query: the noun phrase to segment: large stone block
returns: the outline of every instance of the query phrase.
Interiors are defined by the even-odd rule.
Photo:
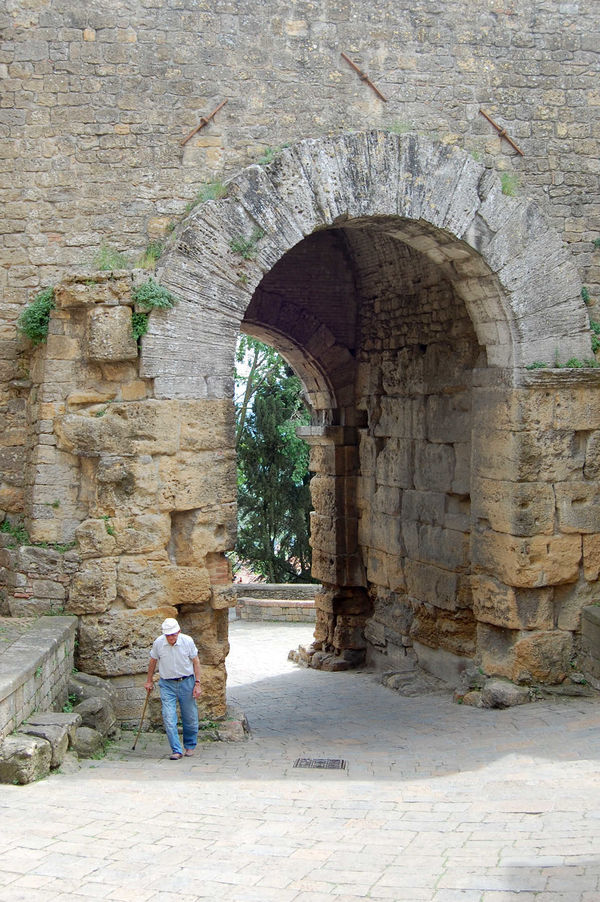
[[[384,395],[381,399],[381,414],[375,428],[375,436],[388,436],[407,439],[425,439],[426,433],[425,400],[421,398],[388,397]]]
[[[580,577],[576,583],[555,587],[553,591],[554,597],[555,623],[551,625],[556,627],[560,630],[579,632],[581,628],[581,619],[583,609],[600,601],[600,587],[596,581],[591,583]]]
[[[460,595],[458,574],[438,567],[417,561],[406,560],[404,567],[407,594],[416,600],[446,610],[455,611],[459,606]]]
[[[597,581],[600,575],[600,534],[596,533],[595,535],[583,535],[583,562],[585,578],[593,582]]]
[[[103,304],[112,306],[129,301],[133,283],[129,272],[118,277],[114,272],[102,272],[95,272],[93,278],[67,275],[55,289],[55,301],[57,308],[86,307]]]
[[[313,445],[310,449],[310,470],[317,473],[334,476],[353,475],[357,469],[358,455],[356,446],[332,445]]]
[[[135,557],[121,556],[118,561],[117,595],[127,608],[146,608],[154,606],[172,605],[174,602],[170,595],[168,580],[169,565],[162,561],[148,560],[144,557]]]
[[[167,571],[166,578],[170,603],[177,606],[182,605],[199,605],[209,601],[211,596],[211,584],[209,572],[205,567],[194,567],[170,566]]]
[[[229,400],[195,400],[195,401],[179,401],[180,443],[181,450],[194,452],[210,450],[235,449],[235,415],[233,403]]]
[[[87,354],[90,360],[99,361],[115,361],[136,359],[138,352],[137,343],[133,335],[132,324],[131,308],[124,306],[115,307],[101,307],[91,310],[89,314],[88,327]]]
[[[226,700],[226,672],[224,664],[210,665],[212,664],[201,664],[200,668],[201,674],[201,697],[199,703],[200,710],[213,718],[224,717],[227,709]]]
[[[475,565],[496,577],[503,583],[517,587],[532,588],[573,582],[577,581],[582,552],[581,536],[535,536],[524,538],[489,531],[482,534],[473,535],[473,561]]]
[[[514,645],[514,659],[512,668],[511,679],[518,683],[537,683],[554,684],[561,683],[566,677],[569,672],[569,662],[572,651],[572,635],[566,632],[554,631],[536,632],[522,635]]]
[[[237,527],[237,515],[235,503],[231,502],[206,509],[171,512],[171,549],[177,563],[184,566],[203,565],[208,554],[229,551],[235,546]]]
[[[520,634],[518,631],[481,622],[478,622],[476,627],[477,651],[481,661],[481,668],[484,673],[490,676],[512,678],[514,655],[514,646]]]
[[[118,675],[143,673],[147,668],[150,650],[154,639],[161,634],[161,624],[166,617],[177,617],[177,608],[166,605],[161,607],[121,611],[116,610],[100,615],[89,615],[81,617],[79,629],[79,643],[76,662],[78,668],[88,673],[106,677]]]
[[[231,452],[181,452],[173,457],[161,457],[159,464],[159,473],[160,485],[158,495],[159,509],[181,511],[231,503],[235,500],[236,487],[235,454]]]
[[[51,753],[50,768],[56,768],[61,765],[68,749],[69,743],[69,731],[66,725],[56,724],[38,724],[27,722],[20,726],[20,733],[29,736],[37,737],[48,742],[51,748]]]
[[[108,610],[117,597],[116,561],[113,557],[104,559],[87,561],[82,564],[80,569],[74,576],[71,583],[68,600],[65,606],[66,612],[70,614],[84,614],[101,613]]]
[[[357,477],[339,477],[316,475],[310,482],[311,499],[315,511],[322,516],[336,517],[356,515],[356,499]]]
[[[90,500],[90,515],[95,516],[116,515],[122,516],[155,513],[159,486],[158,457],[154,458],[147,454],[142,454],[124,458],[118,455],[101,455],[95,473],[95,493]],[[90,474],[89,481],[93,486],[94,474]]]
[[[555,485],[556,503],[559,529],[565,533],[596,533],[600,527],[600,494],[598,483],[595,479],[594,481],[561,483]]]
[[[583,431],[600,430],[600,399],[596,385],[592,386],[582,386],[575,388],[563,388],[555,393],[552,427],[558,430]]]
[[[444,525],[446,497],[443,493],[428,491],[421,491],[405,490],[402,496],[402,520],[407,521],[415,521],[439,526]]]
[[[537,589],[517,589],[505,585],[490,577],[479,575],[472,577],[473,607],[475,619],[512,630],[525,630],[532,629],[543,630],[552,629],[554,622],[553,589],[548,587]]]
[[[517,536],[530,536],[542,534],[551,535],[554,529],[555,500],[553,486],[545,482],[523,483],[479,478],[473,479],[472,496],[472,510],[474,518],[487,521],[492,530]]]
[[[427,429],[426,434],[429,442],[442,443],[446,444],[465,441],[470,435],[471,429],[471,399],[470,392],[465,391],[446,395],[432,395],[427,398],[426,417]]]
[[[434,607],[422,605],[415,609],[410,629],[410,636],[412,640],[430,648],[440,648],[459,656],[472,657],[475,651],[476,624],[471,611],[463,609],[451,615]]]
[[[0,744],[0,783],[4,783],[24,785],[38,780],[48,775],[52,756],[52,749],[50,743],[44,739],[38,737],[16,733],[5,738]]]
[[[403,522],[402,536],[407,556],[411,559],[435,565],[447,570],[464,570],[468,563],[469,557],[469,534],[459,532],[442,527],[410,522]]]
[[[415,462],[414,485],[417,490],[439,492],[452,492],[455,470],[455,451],[452,445],[446,444],[416,443],[415,452]]]
[[[83,522],[76,530],[78,545],[82,557],[96,557],[114,554],[148,554],[165,548],[169,541],[171,524],[167,514],[148,514],[138,516],[90,519]]]
[[[575,440],[573,432],[547,430],[538,432],[528,431],[514,432],[480,428],[473,432],[472,474],[485,479],[513,482],[558,482],[581,478],[585,459],[584,452]]]
[[[376,478],[378,485],[389,486],[394,486],[402,488],[412,488],[414,477],[413,473],[414,463],[413,442],[409,439],[391,437],[386,440],[384,448],[377,454],[376,463]]]

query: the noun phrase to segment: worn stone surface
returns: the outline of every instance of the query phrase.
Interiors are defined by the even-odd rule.
[[[6,270],[9,295],[6,383],[0,406],[11,417],[0,448],[10,516],[23,508],[34,541],[79,543],[79,557],[56,578],[5,566],[5,607],[14,614],[61,605],[81,618],[79,658],[84,666],[108,677],[140,675],[163,615],[188,617],[207,669],[207,707],[222,711],[227,642],[223,592],[231,577],[224,554],[234,542],[236,485],[232,395],[235,340],[240,329],[272,340],[297,369],[315,417],[306,435],[312,447],[313,573],[346,607],[319,605],[315,635],[324,656],[373,650],[390,665],[414,642],[467,660],[479,654],[493,673],[549,681],[560,677],[564,652],[577,632],[579,611],[595,590],[598,505],[594,487],[600,427],[599,374],[580,368],[536,373],[523,366],[590,355],[589,317],[581,296],[582,276],[550,220],[591,265],[591,237],[568,217],[563,175],[574,192],[575,167],[563,142],[590,140],[585,156],[595,160],[591,128],[597,104],[541,95],[556,116],[533,117],[543,134],[533,134],[530,109],[522,138],[531,144],[520,164],[544,209],[524,195],[510,197],[490,171],[503,147],[498,136],[484,142],[484,162],[457,148],[457,131],[437,136],[348,130],[351,88],[334,82],[341,94],[309,140],[296,141],[266,166],[251,165],[231,179],[226,197],[197,206],[178,227],[161,259],[158,278],[178,295],[174,309],[151,312],[140,353],[131,335],[132,289],[142,273],[86,274],[69,277],[58,287],[46,345],[27,352],[28,380],[16,380],[15,312],[29,289],[79,261],[83,247],[66,228],[64,211],[59,236],[25,243],[27,260]],[[225,127],[225,139],[212,145],[194,143],[154,181],[151,175],[164,133],[141,166],[148,189],[120,234],[139,238],[146,225],[157,235],[156,213],[176,213],[196,190],[191,172],[201,159],[217,175],[248,161],[248,144]],[[138,138],[129,120],[101,139],[102,163],[130,179]],[[73,64],[93,48],[95,75],[103,85],[116,49],[101,28],[96,42],[71,33]],[[17,70],[5,73],[27,85],[45,56],[40,45],[28,51],[28,28],[39,25],[36,12],[20,38]],[[547,121],[555,124],[551,191],[543,192],[538,148],[548,143]],[[448,66],[448,91],[480,86],[457,49],[460,66]],[[322,13],[316,10],[312,49],[316,71],[325,64]],[[587,53],[575,28],[575,43],[561,53],[561,79],[575,78],[571,53]],[[576,108],[589,130],[560,133],[561,117]],[[463,123],[462,135],[488,134],[475,106]],[[147,36],[145,15],[135,3],[127,12],[135,37]],[[409,72],[422,71],[428,29],[413,48]],[[110,108],[135,112],[139,99],[134,86]],[[378,609],[352,610],[351,597],[378,598]],[[474,43],[489,49],[498,38],[495,24]],[[350,37],[354,27],[342,16],[330,35]],[[241,237],[253,244],[249,260],[234,250]],[[519,85],[519,97],[539,98],[539,87]],[[580,193],[588,203],[590,174],[584,166]],[[457,47],[471,44],[461,26],[453,28]],[[536,22],[531,31],[544,48],[548,32]],[[52,15],[41,18],[51,53]],[[329,61],[320,81],[334,91]],[[454,26],[455,4],[438,14]],[[417,78],[414,110],[426,101]],[[528,54],[541,78],[540,51]],[[190,179],[172,178],[182,163]],[[591,13],[583,3],[579,29]],[[59,95],[78,96],[76,83]],[[276,82],[288,94],[278,64]],[[175,47],[167,33],[165,56]],[[27,448],[24,467],[16,450]]]
[[[531,699],[528,690],[503,680],[487,680],[481,692],[481,703],[483,707],[490,708],[506,708],[528,703]]]
[[[69,746],[69,730],[66,725],[52,724],[34,724],[30,721],[21,725],[19,732],[25,735],[38,737],[49,743],[51,748],[51,753],[50,768],[54,769],[61,765]]]
[[[90,727],[82,726],[77,729],[74,742],[72,747],[75,753],[81,758],[91,758],[99,756],[103,753],[105,745],[105,740],[102,733]]]
[[[51,766],[52,750],[50,743],[42,738],[18,733],[5,737],[0,746],[0,782],[5,783],[24,785],[35,781],[48,775]]]
[[[74,707],[73,712],[81,717],[81,722],[84,727],[90,727],[107,737],[113,737],[117,731],[118,727],[111,699],[97,696],[89,696]]]

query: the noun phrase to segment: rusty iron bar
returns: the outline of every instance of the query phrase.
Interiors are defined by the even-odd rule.
[[[505,130],[492,119],[484,110],[480,108],[479,112],[485,117],[498,132],[501,138],[503,138],[522,156],[524,156],[524,153],[510,137]]]
[[[361,80],[365,82],[375,93],[382,101],[387,102],[387,98],[383,95],[375,85],[363,71],[342,51],[341,55],[347,62],[358,74]]]
[[[229,100],[225,99],[215,108],[211,114],[206,117],[202,117],[198,126],[197,126],[180,142],[181,146],[185,145],[195,134],[209,123],[213,119],[216,114]]]

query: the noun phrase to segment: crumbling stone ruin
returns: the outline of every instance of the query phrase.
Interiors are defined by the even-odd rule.
[[[534,22],[528,2],[485,11],[478,26],[460,20],[458,3],[419,3],[408,11],[384,3],[378,52],[341,3],[331,22],[323,9],[293,22],[279,3],[268,4],[267,41],[256,50],[256,18],[165,7],[154,12],[168,71],[148,61],[149,22],[141,5],[120,7],[104,30],[93,11],[51,2],[8,24],[14,43],[7,70],[16,90],[40,78],[51,96],[71,90],[82,106],[72,120],[49,117],[48,156],[112,184],[102,195],[36,156],[37,195],[18,202],[40,215],[24,233],[9,205],[13,234],[32,237],[9,242],[5,315],[1,509],[11,524],[23,517],[32,542],[76,544],[55,567],[64,611],[79,616],[78,666],[110,681],[121,718],[138,711],[148,650],[164,616],[177,616],[201,650],[206,712],[219,717],[225,709],[228,608],[236,603],[225,553],[234,545],[236,525],[232,371],[239,330],[272,343],[296,369],[314,416],[304,433],[311,447],[313,575],[324,584],[318,596],[313,662],[325,667],[362,661],[391,672],[412,657],[435,675],[454,681],[472,661],[484,674],[526,685],[562,683],[578,660],[583,610],[599,600],[600,548],[597,481],[600,464],[600,374],[593,366],[589,310],[598,279],[593,240],[600,231],[596,159],[598,138],[597,87],[587,74],[598,52],[584,29],[593,5],[580,2],[577,15],[552,2]],[[155,278],[178,299],[173,309],[153,310],[141,342],[132,337],[135,291],[147,272],[81,270],[108,230],[121,247],[142,246],[147,235],[166,241]],[[188,87],[211,59],[231,102],[176,158],[172,145],[182,112],[188,125],[211,105]],[[38,612],[54,597],[37,594],[17,548],[3,551],[3,613]],[[33,349],[16,333],[16,314],[32,288],[55,285],[48,340]],[[339,51],[353,44],[386,75],[391,106],[385,105],[339,61]],[[517,197],[495,173],[517,159],[478,111],[491,106],[524,149]],[[249,166],[249,135],[280,145],[284,125],[292,141]],[[452,106],[423,77],[434,45]],[[203,52],[195,52],[178,28],[208,22]],[[217,175],[224,183],[184,214],[184,199]],[[279,93],[280,116],[267,115],[261,72]],[[247,46],[253,38],[252,74],[223,48]],[[118,92],[116,105],[86,94],[96,84]],[[409,112],[416,129],[391,128],[390,116]],[[151,82],[156,107],[142,113],[142,90]],[[25,99],[21,115],[32,137],[35,118]],[[298,97],[287,65],[307,89]],[[267,62],[263,50],[272,46],[284,55]],[[401,52],[393,21],[406,30]]]

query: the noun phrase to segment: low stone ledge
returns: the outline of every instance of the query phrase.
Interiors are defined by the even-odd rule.
[[[321,589],[321,585],[316,583],[291,583],[275,584],[255,582],[253,583],[233,583],[232,588],[239,597],[281,600],[285,599],[297,601],[312,601]]]
[[[0,656],[0,740],[20,726],[35,710],[48,710],[66,701],[68,681],[73,667],[73,655],[77,618],[69,616],[41,617],[29,630],[16,639]]]
[[[274,599],[270,598],[239,597],[235,609],[237,618],[242,620],[253,621],[315,622],[316,618],[315,604],[313,600],[301,600],[281,598]]]

